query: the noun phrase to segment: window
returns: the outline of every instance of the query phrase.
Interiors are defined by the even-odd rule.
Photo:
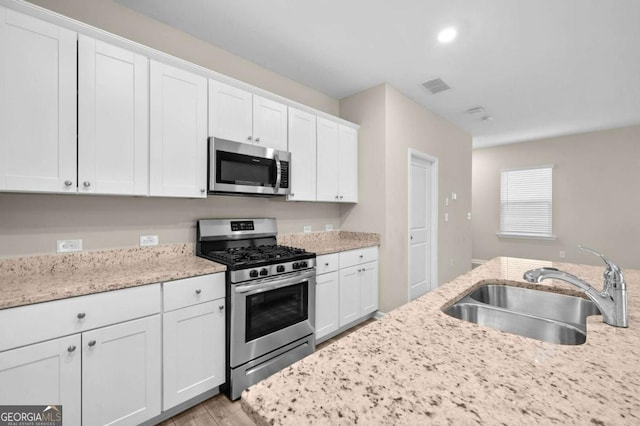
[[[506,170],[501,172],[501,195],[500,218],[500,231],[499,236],[514,237],[555,238],[552,234],[552,166],[541,166],[541,167],[513,170]]]

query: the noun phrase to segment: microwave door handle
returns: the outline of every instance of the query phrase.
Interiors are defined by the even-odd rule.
[[[280,186],[281,180],[281,176],[282,172],[281,167],[281,163],[277,154],[274,154],[274,159],[276,163],[276,175],[277,175],[275,184],[274,188],[274,192],[278,192]]]

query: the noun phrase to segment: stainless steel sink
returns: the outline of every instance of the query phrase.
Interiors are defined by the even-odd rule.
[[[601,314],[594,303],[586,299],[530,289],[500,285],[486,285],[477,289],[443,311],[453,317],[507,332],[551,343],[567,345],[578,345],[586,342],[586,317]]]
[[[586,324],[586,318],[591,315],[601,315],[599,311],[593,302],[582,298],[524,288],[502,285],[485,285],[472,292],[468,297],[478,302],[516,312],[572,324]]]

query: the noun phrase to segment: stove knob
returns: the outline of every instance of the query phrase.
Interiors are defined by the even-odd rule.
[[[250,271],[249,275],[251,278],[255,278],[258,277],[258,272],[257,270],[254,270]]]
[[[285,266],[283,265],[278,265],[277,268],[277,272],[280,273],[284,272],[285,270]]]
[[[294,262],[292,265],[292,268],[295,270],[300,268],[300,264],[298,262]]]
[[[300,263],[300,267],[302,268],[306,268],[308,267],[308,263],[307,261],[303,261]]]
[[[260,274],[261,276],[265,276],[268,275],[268,270],[265,268],[264,268],[260,270]]]

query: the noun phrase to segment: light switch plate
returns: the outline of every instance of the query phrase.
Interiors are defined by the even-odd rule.
[[[141,235],[140,238],[140,246],[155,246],[159,244],[159,236],[157,235]]]
[[[449,218],[449,217],[448,213],[445,213],[444,218],[445,222],[448,222]]]
[[[312,232],[312,227],[310,226],[304,226],[303,230],[304,230],[305,233],[309,233]]]
[[[56,253],[62,253],[75,252],[82,251],[83,247],[83,242],[80,238],[75,240],[57,240],[57,246]]]

